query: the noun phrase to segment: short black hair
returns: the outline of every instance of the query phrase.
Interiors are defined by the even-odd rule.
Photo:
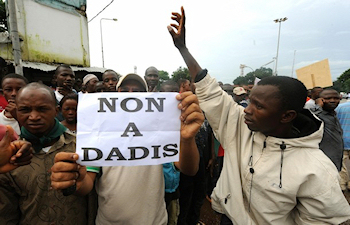
[[[17,99],[18,97],[22,91],[29,88],[30,89],[39,89],[41,88],[47,90],[49,92],[52,99],[56,107],[57,104],[56,97],[53,90],[51,88],[44,84],[36,82],[32,82],[32,83],[27,84],[25,87],[21,88],[18,94],[17,95]]]
[[[108,69],[104,71],[102,75],[102,79],[104,80],[105,73],[107,72],[111,72],[115,73],[118,80],[120,80],[118,79],[122,76],[115,71],[111,69]]]
[[[71,69],[73,71],[70,65],[66,64],[62,64],[58,66],[57,66],[56,70],[55,68],[54,76],[57,76],[58,72],[61,68]]]
[[[339,92],[336,90],[332,88],[328,87],[328,88],[323,89],[319,94],[320,97],[322,93],[326,91],[330,91],[338,93],[339,96]]]
[[[26,78],[23,76],[15,73],[11,73],[6,75],[2,78],[1,85],[1,87],[3,82],[5,79],[12,78],[19,79],[23,80],[27,85],[29,83],[27,79],[28,78]]]
[[[275,96],[281,101],[281,110],[294,110],[298,113],[302,111],[306,101],[307,95],[307,90],[304,84],[300,81],[294,78],[289,77],[285,76],[271,76],[262,79],[258,83],[258,85],[271,85],[277,87],[279,91],[279,96]]]
[[[61,109],[62,109],[64,102],[70,99],[75,100],[76,100],[77,103],[78,101],[78,95],[74,93],[69,93],[71,94],[68,94],[62,98],[59,104],[60,108]]]
[[[311,89],[311,93],[315,93],[318,89],[324,89],[321,87],[317,86]]]
[[[163,82],[160,87],[160,92],[164,92],[164,86],[168,86],[167,85],[175,89],[177,89],[177,92],[179,92],[179,87],[178,83],[174,82],[176,81],[170,80],[166,80],[168,81]]]
[[[191,82],[187,79],[179,79],[177,82],[180,87],[182,84],[187,82],[187,81]]]

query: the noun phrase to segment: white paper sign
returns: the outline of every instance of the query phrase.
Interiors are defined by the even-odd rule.
[[[155,165],[170,162],[174,162],[179,160],[180,139],[180,128],[181,124],[179,119],[181,111],[177,108],[178,102],[175,97],[178,93],[108,93],[79,94],[77,133],[77,147],[76,151],[79,155],[78,164],[92,166],[124,166]]]

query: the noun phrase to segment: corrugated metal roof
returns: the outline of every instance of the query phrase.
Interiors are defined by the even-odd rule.
[[[60,65],[58,64],[47,64],[43,63],[35,62],[22,61],[22,66],[28,68],[38,69],[46,72],[53,71]],[[93,67],[83,67],[71,66],[72,70],[75,71],[81,71],[94,72],[98,72],[103,73],[106,69],[107,68]],[[9,61],[13,64],[14,64],[14,61]]]

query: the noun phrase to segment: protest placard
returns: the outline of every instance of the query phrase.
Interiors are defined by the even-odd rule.
[[[180,110],[177,108],[178,102],[175,97],[177,93],[112,93],[107,93],[79,94],[77,134],[77,144],[76,151],[79,155],[78,164],[92,166],[125,166],[154,165],[177,161],[179,160],[180,140]]]

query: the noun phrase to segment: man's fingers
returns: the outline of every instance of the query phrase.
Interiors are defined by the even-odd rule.
[[[55,164],[56,162],[65,161],[74,162],[79,158],[78,154],[74,153],[64,152],[59,152],[61,153],[57,153],[54,160]]]
[[[54,162],[56,163],[52,166],[51,171],[56,173],[63,172],[68,172],[77,171],[79,170],[81,166],[75,163],[59,161],[60,162]]]
[[[68,188],[74,185],[77,182],[74,180],[70,180],[68,181],[57,182],[53,181],[51,182],[51,186],[53,189],[60,190]]]
[[[51,176],[51,181],[58,182],[63,182],[67,181],[76,180],[79,178],[79,173],[77,172],[60,172],[58,173],[52,173]]]

